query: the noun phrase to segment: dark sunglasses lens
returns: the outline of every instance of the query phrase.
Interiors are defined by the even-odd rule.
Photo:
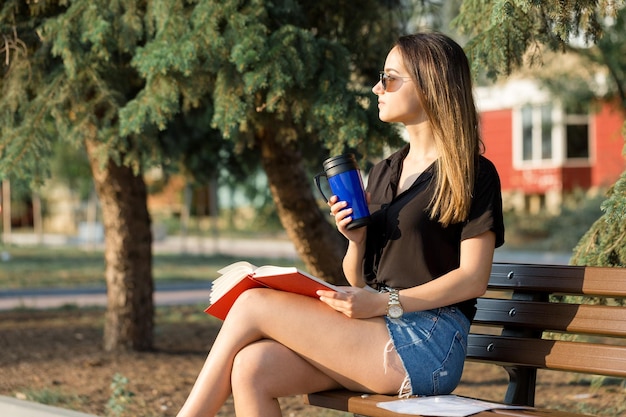
[[[387,78],[386,78],[384,73],[381,73],[380,76],[380,81],[382,85],[384,91],[387,87]]]

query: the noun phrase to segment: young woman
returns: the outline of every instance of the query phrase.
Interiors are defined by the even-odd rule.
[[[467,336],[476,298],[485,292],[495,248],[503,243],[504,235],[499,177],[493,165],[480,154],[480,140],[468,61],[461,47],[444,34],[422,33],[400,38],[388,55],[379,81],[372,90],[378,97],[380,120],[404,124],[410,140],[406,146],[372,168],[367,185],[373,222],[366,227],[347,231],[351,212],[344,202],[331,197],[330,209],[340,232],[350,241],[342,266],[350,284],[345,293],[319,291],[319,300],[269,289],[250,289],[240,296],[228,314],[179,417],[206,417],[215,415],[232,393],[238,416],[281,416],[277,398],[343,387],[356,391],[406,395],[427,395],[449,393],[457,386],[463,368]]]

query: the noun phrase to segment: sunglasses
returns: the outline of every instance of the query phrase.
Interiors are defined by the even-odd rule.
[[[382,86],[384,91],[387,91],[388,85],[388,83],[398,79],[401,80],[409,80],[412,78],[410,77],[406,77],[392,76],[388,74],[383,71],[379,71],[379,82],[380,82]]]

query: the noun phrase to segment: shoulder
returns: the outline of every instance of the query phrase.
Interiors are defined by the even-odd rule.
[[[479,158],[478,163],[479,161],[478,166],[479,172],[485,172],[492,175],[498,175],[497,170],[494,164],[487,158],[483,155],[480,155]]]
[[[479,156],[477,171],[477,184],[485,181],[500,183],[498,172],[494,164],[488,159],[482,155]]]

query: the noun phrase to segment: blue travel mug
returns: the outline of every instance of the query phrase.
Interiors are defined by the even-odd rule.
[[[355,229],[367,225],[370,219],[370,215],[368,207],[363,183],[356,160],[353,154],[346,154],[329,158],[323,162],[324,171],[315,176],[315,182],[318,189],[327,202],[329,199],[322,190],[320,183],[320,177],[326,177],[332,193],[338,197],[339,201],[347,201],[348,207],[353,209],[352,218],[354,219],[347,225],[347,229]]]

